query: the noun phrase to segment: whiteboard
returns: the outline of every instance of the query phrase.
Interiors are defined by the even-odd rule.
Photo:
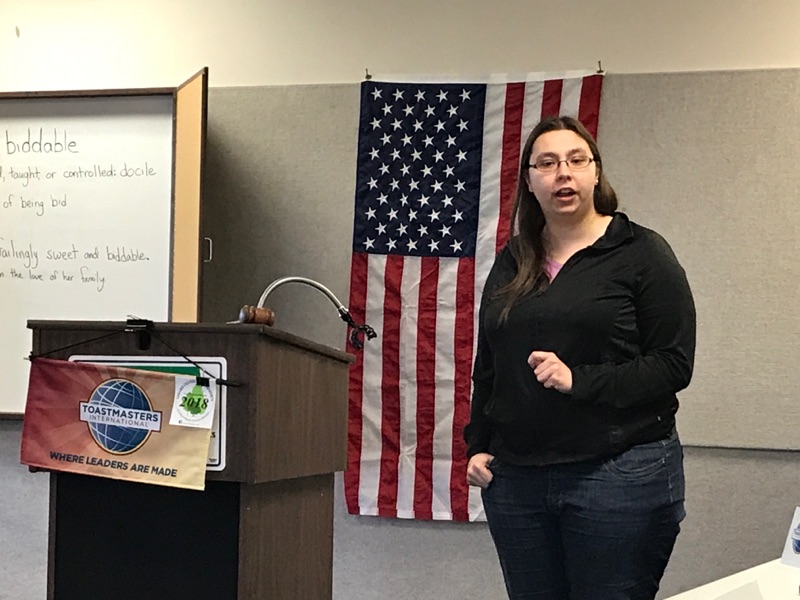
[[[26,326],[27,319],[125,320],[130,315],[162,322],[169,318],[172,219],[173,159],[173,95],[0,99],[0,337],[0,412],[20,412],[24,409],[28,372],[27,356],[31,347],[31,335]]]

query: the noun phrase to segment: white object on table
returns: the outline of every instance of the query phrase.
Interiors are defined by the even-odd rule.
[[[665,600],[800,600],[800,569],[795,568],[781,563],[780,559],[776,559],[707,584],[671,597]]]

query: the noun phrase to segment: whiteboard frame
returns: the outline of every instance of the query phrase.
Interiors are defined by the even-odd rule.
[[[208,82],[208,68],[204,67],[179,86],[163,88],[131,88],[125,89],[0,92],[0,103],[28,99],[51,99],[100,98],[107,99],[149,96],[167,96],[172,100],[172,167],[170,191],[171,214],[170,219],[170,243],[168,293],[168,313],[170,322],[198,322],[200,317],[202,280],[202,186],[206,149]],[[16,403],[9,405],[0,396],[0,418],[22,418],[22,412],[16,409]],[[27,350],[20,348],[22,357]]]

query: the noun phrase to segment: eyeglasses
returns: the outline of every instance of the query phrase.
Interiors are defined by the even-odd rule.
[[[586,169],[590,163],[595,162],[595,159],[584,155],[577,155],[567,159],[557,160],[553,158],[543,158],[533,164],[529,165],[531,167],[542,173],[552,173],[558,170],[561,163],[566,163],[570,170],[575,171]]]

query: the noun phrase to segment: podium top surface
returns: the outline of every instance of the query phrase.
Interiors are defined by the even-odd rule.
[[[351,354],[262,324],[192,323],[153,322],[153,331],[157,333],[198,333],[221,334],[253,335],[266,337],[282,343],[327,356],[336,360],[348,363],[355,362],[355,357]],[[28,320],[27,327],[33,330],[80,330],[104,332],[111,332],[125,330],[129,326],[127,322],[121,321],[81,321],[59,320]]]

